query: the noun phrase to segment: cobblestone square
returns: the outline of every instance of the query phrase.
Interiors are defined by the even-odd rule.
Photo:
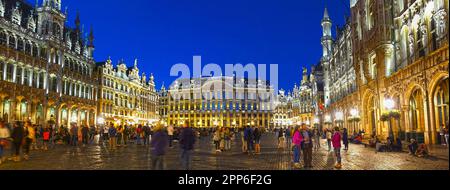
[[[151,151],[149,146],[131,144],[127,147],[122,147],[113,151],[108,149],[106,145],[96,145],[72,147],[65,145],[57,145],[56,148],[48,151],[36,150],[31,153],[30,160],[16,163],[8,161],[0,165],[0,170],[150,170]],[[220,153],[216,153],[210,137],[204,137],[198,140],[196,144],[193,156],[193,170],[293,170],[291,160],[292,154],[286,150],[281,150],[277,148],[277,140],[276,135],[272,133],[268,133],[263,136],[261,145],[262,155],[249,155],[241,153],[241,142],[236,138],[233,142],[231,151]],[[362,145],[355,145],[351,144],[348,152],[342,151],[343,166],[342,170],[449,170],[448,151],[444,148],[435,148],[431,149],[432,156],[429,158],[420,158],[403,153],[397,153],[387,152],[375,153],[374,148],[366,148]],[[320,150],[313,152],[313,166],[312,170],[334,170],[334,161],[333,152],[327,152],[326,142],[322,141],[322,146]],[[178,144],[175,143],[173,148],[169,148],[168,154],[166,156],[166,169],[173,170],[181,169]],[[9,155],[9,151],[6,151],[5,155]]]

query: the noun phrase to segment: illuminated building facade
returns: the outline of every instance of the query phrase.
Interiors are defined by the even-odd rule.
[[[105,62],[97,63],[97,71],[100,78],[99,87],[100,91],[98,103],[98,112],[99,116],[103,117],[106,123],[119,125],[123,124],[127,125],[142,124],[152,124],[155,122],[159,121],[158,110],[158,95],[155,89],[154,77],[152,73],[148,81],[145,72],[140,76],[139,70],[137,66],[137,60],[135,61],[134,66],[129,67],[121,60],[115,68],[113,65],[111,59],[109,59]]]
[[[303,68],[301,85],[300,86],[294,85],[294,87],[292,97],[292,115],[291,119],[293,124],[302,124],[311,125],[313,121],[313,99],[312,94],[313,96],[313,91],[307,69]]]
[[[0,117],[6,122],[30,120],[36,124],[42,124],[52,119],[56,124],[68,126],[71,122],[88,125],[94,125],[96,118],[96,98],[97,92],[96,77],[93,71],[95,64],[93,60],[94,44],[93,29],[85,39],[85,34],[81,26],[78,14],[75,21],[75,28],[71,28],[66,25],[67,13],[61,12],[61,0],[46,0],[39,6],[34,7],[22,0],[0,0]]]
[[[274,89],[266,81],[256,80],[241,79],[234,77],[203,77],[201,78],[176,80],[169,88],[168,109],[167,119],[169,125],[180,126],[186,121],[190,121],[190,124],[194,127],[242,127],[249,125],[266,128],[273,127],[272,118]]]
[[[440,143],[439,133],[443,126],[448,125],[449,115],[449,97],[448,64],[449,60],[448,37],[448,25],[449,5],[448,0],[400,0],[388,1],[366,0],[350,0],[351,16],[349,23],[343,29],[338,31],[343,32],[334,43],[330,34],[331,21],[326,13],[322,23],[324,34],[322,41],[324,48],[322,62],[325,72],[324,82],[325,86],[325,101],[327,116],[334,124],[349,128],[352,124],[349,118],[360,118],[356,122],[360,128],[365,130],[367,135],[376,135],[383,139],[390,137],[405,140],[413,139],[430,144]]]
[[[275,111],[274,109],[273,114],[273,124],[275,128],[285,127],[293,125],[292,120],[292,96],[290,92],[286,95],[285,90],[281,89],[278,94],[277,99],[274,104]]]

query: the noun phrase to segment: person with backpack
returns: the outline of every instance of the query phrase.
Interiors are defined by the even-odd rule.
[[[332,137],[332,143],[337,162],[335,166],[335,168],[340,169],[342,167],[341,160],[341,156],[340,152],[341,148],[341,135],[339,129],[339,127],[337,127],[336,126],[335,131]]]

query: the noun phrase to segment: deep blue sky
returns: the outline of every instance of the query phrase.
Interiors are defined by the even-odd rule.
[[[138,57],[140,69],[148,74],[154,73],[158,90],[164,80],[166,86],[176,78],[169,75],[171,66],[177,63],[185,63],[192,66],[192,55],[202,55],[202,64],[212,63],[223,64],[247,63],[262,64],[279,64],[279,88],[291,89],[295,83],[299,84],[301,77],[301,69],[304,65],[309,69],[312,64],[316,64],[319,60],[322,52],[320,43],[321,33],[321,22],[325,5],[327,6],[335,28],[336,24],[342,25],[344,21],[344,14],[349,14],[349,0],[195,0],[62,0],[63,7],[68,7],[69,13],[68,25],[73,25],[76,12],[81,14],[81,23],[85,25],[85,32],[89,31],[90,25],[94,26],[96,51],[95,56],[96,61],[105,61],[109,55],[113,59],[114,63],[123,58],[128,65],[132,65],[134,59]]]

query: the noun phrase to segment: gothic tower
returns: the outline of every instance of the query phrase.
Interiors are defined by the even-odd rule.
[[[329,65],[332,54],[332,44],[333,42],[331,32],[332,22],[330,18],[327,9],[325,7],[324,16],[321,23],[323,31],[323,35],[321,41],[323,49],[323,53],[321,61],[324,69],[324,94],[325,106],[329,106],[330,102],[330,94],[329,90],[330,86],[330,74]]]

